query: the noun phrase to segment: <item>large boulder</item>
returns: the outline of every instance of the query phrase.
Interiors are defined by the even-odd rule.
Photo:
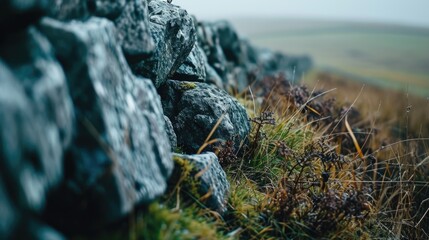
[[[154,53],[148,58],[141,61],[130,62],[131,67],[135,73],[151,79],[157,88],[163,84],[169,77],[171,77],[187,58],[193,48],[196,41],[196,34],[192,17],[184,10],[179,7],[160,0],[151,0],[149,3],[149,11],[150,31],[155,42],[156,47]]]
[[[114,20],[118,31],[119,42],[120,42],[124,53],[130,63],[137,62],[149,56],[153,51],[155,47],[153,39],[149,30],[149,20],[148,8],[146,0],[131,0],[126,3],[125,7],[119,17]]]
[[[160,90],[164,112],[172,121],[175,132],[177,135],[178,146],[188,153],[195,153],[203,144],[205,140],[221,117],[223,118],[213,135],[212,138],[217,138],[225,140],[234,140],[234,148],[238,149],[246,138],[250,130],[250,126],[246,111],[243,106],[226,92],[212,85],[202,83],[186,82],[170,80]]]
[[[169,141],[165,130],[163,114],[159,97],[150,79],[137,78],[131,73],[116,37],[114,24],[106,19],[92,18],[85,22],[72,21],[66,24],[47,18],[42,21],[40,28],[54,45],[57,55],[63,66],[76,110],[76,116],[78,123],[75,137],[66,159],[66,178],[61,189],[51,196],[46,214],[51,223],[66,231],[74,231],[102,226],[118,220],[130,212],[134,206],[149,202],[162,194],[166,188],[166,181],[172,170],[173,166]]]
[[[212,152],[207,152],[203,154],[188,155],[178,154],[174,154],[174,158],[176,162],[180,162],[187,161],[192,167],[192,172],[190,177],[198,181],[198,195],[203,196],[209,196],[204,203],[207,207],[212,209],[222,214],[226,212],[227,208],[227,200],[230,186],[225,172],[220,165],[217,156]],[[193,191],[190,188],[189,191]]]

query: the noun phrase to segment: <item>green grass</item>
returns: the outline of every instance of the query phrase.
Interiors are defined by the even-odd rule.
[[[383,87],[409,91],[424,97],[429,96],[429,29],[375,24],[330,22],[324,21],[300,20],[300,23],[295,20],[279,19],[270,20],[266,19],[259,24],[253,22],[238,20],[234,22],[239,32],[243,32],[256,45],[284,52],[288,54],[306,54],[311,56],[314,60],[317,68],[335,73],[344,74],[355,79]]]
[[[362,115],[355,117],[351,113],[347,121],[358,132],[364,132],[364,138],[358,137],[356,141],[362,148],[364,156],[360,157],[350,137],[351,133],[345,129],[344,110],[351,105],[340,101],[334,104],[328,99],[333,95],[339,98],[350,97],[350,90],[323,97],[311,98],[317,94],[300,87],[291,87],[281,78],[266,78],[262,86],[272,86],[270,92],[265,92],[256,99],[249,92],[238,96],[240,102],[245,106],[252,121],[252,127],[248,147],[242,149],[242,155],[226,155],[231,159],[220,159],[231,185],[226,214],[221,215],[205,207],[203,198],[197,189],[198,185],[192,165],[180,158],[174,158],[175,168],[168,190],[158,201],[136,211],[125,225],[100,235],[87,237],[82,239],[299,239],[423,239],[428,237],[428,221],[425,215],[428,204],[426,200],[429,189],[429,163],[428,159],[429,147],[416,145],[420,140],[405,142],[392,142],[391,135],[388,131],[374,131],[384,125],[385,118],[391,119],[392,108],[382,109],[378,115],[367,114],[370,109],[366,103],[356,103],[362,110]],[[217,154],[222,157],[222,151],[238,152],[226,144]],[[369,89],[372,96],[379,95],[379,89]],[[393,144],[383,148],[384,140]],[[335,84],[332,76],[326,81]],[[357,86],[348,86],[353,90]]]

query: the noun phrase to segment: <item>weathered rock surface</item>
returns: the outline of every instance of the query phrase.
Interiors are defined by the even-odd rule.
[[[179,158],[187,161],[193,165],[194,169],[193,175],[197,176],[196,178],[200,183],[199,189],[199,193],[203,196],[209,193],[212,195],[207,199],[206,206],[220,213],[224,213],[227,209],[226,205],[230,186],[226,176],[226,174],[220,165],[217,157],[214,153],[210,152],[203,153],[205,154],[192,155],[174,154],[174,158]]]
[[[243,53],[241,45],[241,40],[238,35],[236,31],[229,22],[225,21],[219,21],[212,24],[217,34],[219,39],[219,43],[227,60],[234,63],[236,65],[244,65]]]
[[[93,230],[122,219],[137,206],[148,203],[163,194],[173,166],[171,150],[178,146],[187,153],[196,153],[217,122],[223,118],[211,139],[233,140],[236,150],[246,140],[250,127],[245,109],[222,89],[242,90],[254,81],[259,81],[268,75],[283,74],[290,80],[299,80],[301,74],[311,66],[310,59],[293,57],[255,47],[241,38],[228,22],[197,22],[184,9],[160,0],[6,0],[1,3],[0,15],[0,135],[0,239],[63,239],[52,227],[56,227],[65,233]],[[201,181],[200,194],[213,193],[206,203],[211,209],[224,213],[229,185],[214,153],[197,155],[175,155],[193,163]],[[136,74],[147,78],[136,77],[132,71]],[[45,225],[45,219],[51,226]]]
[[[45,194],[62,179],[62,148],[58,130],[55,126],[55,121],[49,115],[38,108],[41,104],[38,98],[33,98],[33,94],[47,93],[59,86],[44,86],[43,81],[36,76],[33,80],[35,89],[40,90],[27,93],[21,82],[15,77],[13,72],[7,68],[5,64],[0,61],[0,139],[2,143],[0,147],[0,210],[1,214],[0,237],[10,238],[16,238],[16,234],[23,232],[30,234],[34,233],[33,230],[22,226],[34,216],[42,211],[45,201]],[[35,52],[42,51],[39,40],[44,42],[30,33],[24,41],[34,42]],[[41,70],[27,66],[28,72]],[[28,61],[32,60],[21,55],[21,60]],[[25,78],[29,75],[20,75]],[[38,73],[43,75],[43,71]]]
[[[152,56],[144,60],[136,62],[130,62],[132,68],[135,73],[151,79],[157,88],[163,84],[169,77],[173,75],[186,59],[194,46],[196,39],[196,35],[192,17],[184,10],[176,6],[160,0],[149,1],[149,11],[150,31],[155,42],[156,47]]]
[[[215,69],[212,68],[207,62],[206,65],[206,82],[210,84],[212,84],[221,89],[225,88],[224,87],[224,84],[222,79],[218,74]]]
[[[119,41],[129,62],[137,62],[149,56],[155,48],[154,42],[151,34],[149,30],[149,17],[148,8],[146,0],[131,0],[127,1],[126,5],[119,17],[115,19],[115,24],[117,28],[118,32]]]
[[[6,149],[2,151],[5,155],[5,162],[11,165],[5,166],[4,171],[9,172],[4,174],[16,180],[16,191],[20,193],[20,200],[34,210],[40,211],[44,204],[44,197],[49,188],[57,184],[62,178],[63,158],[63,149],[68,146],[71,140],[73,128],[73,110],[66,83],[64,73],[58,63],[54,60],[51,46],[47,40],[32,27],[25,31],[14,35],[7,39],[7,45],[0,48],[0,55],[9,67],[15,78],[7,77],[2,78],[2,84],[6,85],[1,87],[4,106],[0,107],[2,119],[1,127],[5,128],[2,132],[7,135],[3,136]],[[8,182],[13,182],[9,178]]]
[[[196,44],[193,48],[191,52],[188,56],[185,61],[174,74],[173,79],[177,80],[186,81],[195,81],[202,82],[206,81],[206,70],[207,58],[204,53],[202,49]]]
[[[115,36],[114,24],[106,19],[92,18],[85,22],[77,22],[63,23],[47,18],[42,21],[40,29],[51,41],[64,68],[75,108],[78,121],[76,136],[66,158],[66,178],[62,188],[50,198],[47,214],[53,223],[65,230],[71,230],[95,227],[116,221],[131,211],[134,205],[149,202],[163,193],[166,187],[166,180],[172,171],[171,148],[165,131],[163,114],[159,98],[151,81],[147,79],[137,78],[131,73]]]
[[[49,16],[59,20],[87,19],[90,15],[92,10],[94,10],[94,4],[93,0],[44,0],[49,2]]]
[[[105,17],[113,20],[114,19],[118,17],[123,11],[124,8],[127,1],[125,0],[88,0],[88,2],[93,11],[95,15],[101,17]],[[131,2],[133,1],[128,1]]]
[[[209,65],[215,70],[217,74],[222,80],[226,87],[227,81],[227,61],[221,46],[219,36],[217,31],[213,24],[205,22],[199,22],[197,25],[198,40],[198,44],[199,44],[206,55]]]
[[[165,113],[171,120],[175,131],[177,135],[178,146],[188,153],[195,153],[201,146],[219,119],[223,117],[212,138],[219,138],[225,140],[233,140],[235,148],[239,149],[241,142],[245,140],[250,130],[250,126],[246,111],[242,105],[224,91],[214,86],[203,83],[183,82],[170,80],[160,90],[162,102]]]
[[[167,116],[164,115],[165,124],[166,130],[166,132],[170,141],[170,144],[173,152],[176,147],[177,147],[177,137],[172,124],[170,120]]]

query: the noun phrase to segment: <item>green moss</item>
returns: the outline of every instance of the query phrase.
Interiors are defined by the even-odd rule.
[[[174,156],[173,160],[175,165],[175,169],[172,175],[172,180],[170,180],[170,186],[175,186],[172,192],[177,192],[173,194],[181,194],[176,191],[185,191],[189,195],[194,198],[199,199],[200,195],[199,191],[200,183],[194,176],[197,172],[194,167],[193,164],[186,159],[178,157],[179,156]]]
[[[227,239],[218,232],[215,224],[202,216],[198,211],[202,211],[194,206],[189,206],[181,210],[172,210],[165,205],[162,205],[158,203],[155,203],[150,205],[146,213],[139,217],[134,228],[134,235],[136,239],[157,239],[161,240],[168,239],[175,239],[179,240],[184,239]]]
[[[190,89],[194,89],[198,86],[195,83],[191,82],[181,82],[180,85],[180,89],[183,91],[192,90]]]

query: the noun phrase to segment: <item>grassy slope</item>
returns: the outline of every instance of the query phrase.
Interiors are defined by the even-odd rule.
[[[327,21],[295,20],[278,20],[235,20],[234,23],[238,30],[246,35],[257,45],[285,52],[289,54],[308,54],[313,57],[318,68],[343,75],[383,87],[388,87],[396,89],[405,89],[422,96],[429,96],[429,29],[373,24],[331,22]]]
[[[195,186],[194,177],[190,175],[189,166],[183,163],[178,164],[182,170],[166,195],[157,202],[146,208],[138,210],[126,225],[104,235],[90,238],[111,239],[277,239],[281,238],[302,239],[427,239],[429,235],[429,218],[425,214],[429,206],[427,199],[429,192],[429,103],[427,99],[411,96],[407,93],[390,91],[382,88],[366,86],[359,82],[351,83],[341,75],[315,71],[305,76],[303,83],[309,86],[309,91],[299,87],[290,88],[282,79],[266,79],[261,89],[275,89],[268,92],[258,91],[258,86],[253,86],[256,99],[247,93],[237,96],[246,107],[253,121],[253,130],[249,137],[250,145],[243,156],[234,156],[235,151],[226,145],[217,153],[231,183],[231,192],[228,201],[228,213],[223,216],[205,208],[200,196],[191,190]],[[337,89],[314,99],[321,89]],[[272,31],[277,25],[272,24],[263,31]],[[346,127],[346,114],[350,129]],[[356,139],[355,143],[351,136],[351,131]],[[337,99],[333,103],[330,98]]]
[[[423,239],[428,238],[429,222],[425,214],[429,203],[424,201],[429,193],[428,177],[429,153],[428,141],[421,138],[405,142],[392,135],[392,126],[398,125],[401,131],[408,129],[408,134],[420,134],[410,123],[411,115],[398,121],[397,113],[403,107],[399,105],[390,108],[382,107],[375,113],[369,95],[386,93],[380,89],[368,87],[363,92],[355,91],[360,85],[341,85],[341,78],[329,75],[315,75],[319,79],[323,79],[325,89],[335,86],[339,89],[314,98],[321,93],[299,87],[291,87],[282,79],[265,79],[260,86],[253,86],[255,99],[248,92],[237,96],[246,107],[253,123],[252,133],[249,137],[249,148],[243,150],[244,156],[234,156],[237,151],[224,144],[218,155],[232,185],[228,203],[228,212],[223,216],[204,207],[202,197],[193,190],[197,184],[190,170],[191,166],[176,160],[177,169],[181,169],[170,184],[170,189],[158,202],[136,212],[127,225],[101,236],[91,236],[91,239],[288,239],[384,239],[388,238]],[[346,116],[358,144],[363,152],[358,151],[346,126]],[[361,114],[351,108],[352,101]],[[332,96],[338,98],[336,102],[331,101]],[[272,89],[265,93],[263,89]]]

